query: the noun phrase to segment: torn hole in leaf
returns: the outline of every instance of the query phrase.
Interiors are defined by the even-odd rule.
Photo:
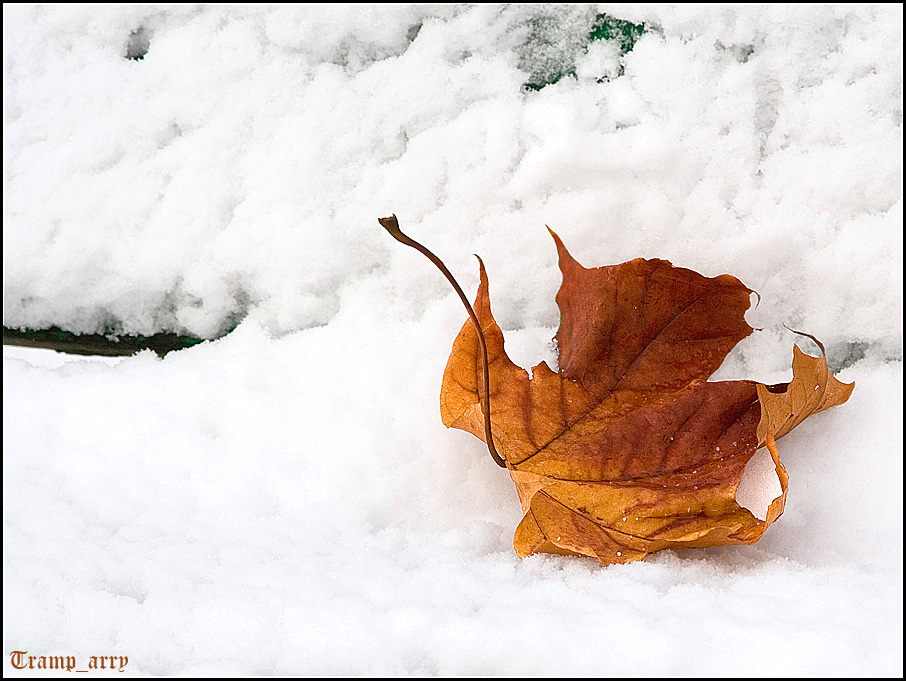
[[[748,509],[758,520],[766,520],[769,505],[783,493],[774,462],[767,447],[762,447],[757,450],[747,464],[736,493],[736,501],[742,507]]]

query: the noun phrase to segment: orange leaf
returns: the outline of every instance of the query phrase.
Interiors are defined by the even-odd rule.
[[[556,297],[562,315],[558,333],[559,373],[542,363],[533,368],[531,377],[505,354],[503,335],[491,313],[486,272],[481,264],[481,280],[474,308],[486,340],[489,360],[490,412],[494,442],[516,486],[524,514],[513,541],[520,557],[539,552],[588,555],[605,564],[635,561],[658,549],[754,543],[783,511],[788,481],[774,442],[810,414],[846,401],[852,389],[832,377],[824,359],[809,357],[795,347],[793,382],[769,389],[752,381],[707,381],[736,343],[754,330],[744,320],[751,290],[729,274],[710,278],[661,260],[637,259],[618,265],[587,269],[574,260],[553,231],[564,281]],[[441,411],[443,422],[486,439],[479,390],[482,381],[478,334],[469,320],[457,336],[442,380]],[[747,463],[759,446],[769,447],[783,491],[761,521],[734,498]]]

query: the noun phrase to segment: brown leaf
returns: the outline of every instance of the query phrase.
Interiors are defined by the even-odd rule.
[[[854,388],[854,384],[844,384],[835,379],[828,369],[826,359],[809,356],[800,350],[798,346],[794,346],[794,356],[792,364],[794,379],[783,392],[773,392],[761,383],[757,385],[759,399],[766,409],[768,417],[761,420],[758,429],[758,444],[765,442],[768,430],[777,439],[788,433],[810,415],[847,401]]]
[[[520,557],[539,552],[588,555],[605,564],[633,561],[659,549],[754,543],[783,511],[788,480],[774,442],[809,415],[847,400],[853,386],[840,383],[829,373],[825,360],[808,356],[795,347],[793,382],[772,391],[753,381],[707,382],[736,343],[754,330],[744,320],[751,290],[729,274],[710,278],[661,260],[637,259],[618,265],[587,269],[573,259],[553,231],[564,281],[556,298],[562,315],[558,333],[559,373],[542,363],[532,369],[532,378],[506,356],[502,332],[491,314],[484,264],[474,308],[486,339],[490,369],[490,410],[494,441],[516,486],[524,514],[513,541]],[[479,395],[481,371],[478,334],[469,320],[456,338],[443,379],[440,409],[444,423],[486,439]],[[747,463],[759,446],[768,446],[783,490],[762,522],[734,498]]]

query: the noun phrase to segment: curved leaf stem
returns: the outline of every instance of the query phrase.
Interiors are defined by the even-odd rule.
[[[781,324],[790,331],[796,334],[806,337],[810,338],[820,349],[822,356],[826,358],[826,353],[825,348],[822,342],[818,340],[815,336],[805,332],[795,330],[791,328],[784,323]]]
[[[455,279],[440,259],[426,247],[402,233],[395,215],[378,219],[379,223],[398,241],[419,251],[438,267],[456,291],[465,307],[473,323],[477,333],[482,356],[483,382],[483,399],[480,403],[483,411],[486,441],[491,457],[498,466],[505,468],[507,463],[498,453],[494,445],[491,428],[490,411],[489,376],[489,365],[486,342],[480,323],[471,305]]]

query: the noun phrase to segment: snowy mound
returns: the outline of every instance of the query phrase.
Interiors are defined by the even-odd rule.
[[[730,271],[763,296],[754,325],[779,330],[781,321],[819,336],[839,359],[873,345],[884,358],[899,353],[901,259],[902,36],[896,8],[774,8],[622,10],[620,17],[646,29],[627,54],[618,40],[588,41],[597,13],[588,7],[404,7],[132,8],[33,7],[5,9],[4,323],[8,326],[144,334],[169,331],[214,338],[254,310],[277,335],[330,322],[346,297],[365,285],[379,293],[390,314],[421,315],[425,305],[449,293],[431,272],[397,250],[377,228],[376,217],[395,211],[404,227],[449,257],[452,268],[474,282],[473,251],[482,254],[495,277],[502,322],[510,328],[557,324],[556,311],[546,294],[558,277],[546,223],[589,265],[659,256],[708,275]]]

